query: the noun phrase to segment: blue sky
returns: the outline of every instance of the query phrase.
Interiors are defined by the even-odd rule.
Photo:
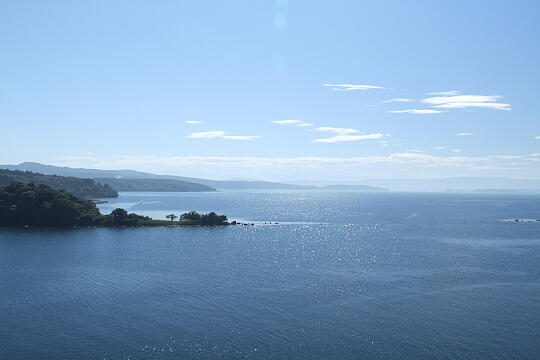
[[[539,99],[540,90],[539,3],[535,1],[372,1],[132,1],[21,1],[0,2],[0,140],[0,163],[35,161],[58,165],[115,169],[124,168],[190,176],[279,180],[322,179],[354,181],[369,178],[468,176],[498,176],[540,179],[540,144]]]

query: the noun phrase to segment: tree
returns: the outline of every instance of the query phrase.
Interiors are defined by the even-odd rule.
[[[121,208],[116,208],[118,209],[113,210],[110,215],[112,218],[113,224],[118,225],[124,224],[123,223],[128,214],[126,210]]]
[[[214,212],[211,212],[201,216],[201,224],[204,225],[222,225],[226,224],[227,220],[227,217],[223,215],[218,215]]]
[[[166,215],[166,218],[171,220],[172,223],[177,217],[178,219],[178,216],[174,214],[168,214],[170,215]]]
[[[201,215],[195,211],[192,211],[187,213],[182,214],[180,218],[183,220],[201,221]]]

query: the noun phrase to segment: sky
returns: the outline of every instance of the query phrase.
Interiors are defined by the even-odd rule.
[[[30,161],[62,166],[108,169],[132,169],[158,173],[219,179],[312,180],[358,181],[377,178],[427,178],[461,176],[480,176],[540,179],[540,21],[540,1],[320,1],[316,0],[170,1],[107,0],[73,1],[0,1],[0,164],[13,164]]]

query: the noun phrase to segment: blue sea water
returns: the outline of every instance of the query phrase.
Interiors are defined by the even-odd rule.
[[[122,193],[119,198],[100,206],[104,213],[121,206],[134,212],[160,218],[169,213],[214,211],[258,225],[211,228],[166,227],[126,229],[0,229],[0,359],[480,359],[539,359],[540,351],[540,222],[510,222],[509,218],[540,218],[540,195],[509,195],[290,191],[258,192],[180,193]]]

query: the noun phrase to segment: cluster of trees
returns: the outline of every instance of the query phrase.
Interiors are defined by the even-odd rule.
[[[101,217],[95,225],[108,226],[136,226],[153,225],[154,219],[153,221],[150,217],[138,215],[133,213],[128,213],[125,209],[117,208],[108,215],[101,215]]]
[[[179,219],[179,223],[183,224],[212,226],[217,225],[228,225],[228,218],[224,215],[219,215],[214,212],[212,212],[205,214],[200,214],[196,211],[193,211],[180,215]],[[170,214],[166,216],[172,222],[179,217],[174,214]]]
[[[118,197],[118,193],[107,184],[100,183],[90,179],[41,174],[28,171],[8,170],[0,169],[0,185],[6,185],[15,182],[29,183],[46,185],[58,190],[64,190],[76,196],[87,198],[111,198]]]
[[[83,199],[75,196],[65,191],[57,190],[43,184],[23,183],[20,182],[0,187],[0,225],[9,226],[61,226],[84,225],[92,225],[96,219],[101,216],[96,206],[92,201]]]
[[[56,190],[46,185],[40,184],[18,182],[4,186],[0,186],[0,226],[120,226],[124,227],[137,226],[156,226],[177,224],[184,225],[228,225],[227,217],[213,212],[202,215],[195,212],[185,213],[180,216],[180,222],[173,222],[178,216],[172,214],[168,216],[172,221],[154,220],[148,217],[130,213],[121,208],[115,209],[110,215],[101,215],[94,202],[81,198],[62,190]]]

